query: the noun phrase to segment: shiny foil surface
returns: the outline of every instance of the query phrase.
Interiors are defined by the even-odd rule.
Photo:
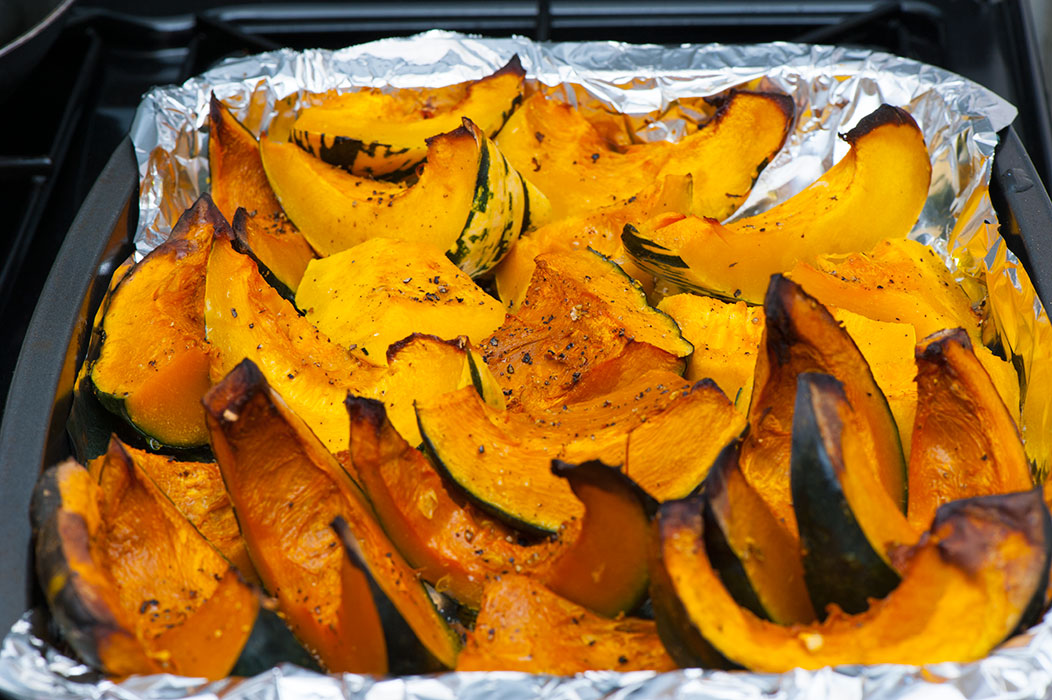
[[[988,90],[953,73],[910,60],[865,50],[795,44],[654,46],[602,42],[542,44],[524,38],[483,39],[437,31],[413,37],[384,40],[337,51],[278,51],[228,61],[180,86],[157,87],[145,95],[131,130],[141,177],[137,255],[141,256],[165,239],[177,216],[208,188],[208,104],[212,91],[256,134],[292,114],[305,93],[360,86],[440,86],[478,78],[493,72],[518,53],[532,85],[563,86],[568,99],[587,94],[627,114],[643,114],[662,108],[678,97],[707,95],[745,84],[783,91],[796,101],[796,123],[783,149],[764,170],[748,200],[732,218],[764,210],[805,188],[849,150],[839,136],[883,102],[906,108],[922,128],[932,161],[932,179],[926,205],[911,236],[937,249],[986,317],[985,336],[1000,343],[1023,371],[1023,429],[1029,454],[1043,474],[1048,471],[1052,439],[1052,331],[1024,268],[1001,240],[988,191],[997,132],[1013,122],[1016,108]],[[380,679],[354,675],[326,676],[285,665],[250,679],[231,679],[214,683],[171,676],[133,677],[116,685],[51,645],[46,612],[30,611],[10,629],[0,649],[0,692],[19,698],[212,698],[247,700],[295,698],[629,698],[703,697],[736,700],[750,698],[1040,698],[1052,693],[1052,621],[1048,617],[1027,633],[1004,644],[983,661],[967,664],[856,666],[778,674],[684,670],[667,674],[594,672],[568,678],[511,673],[447,673],[433,676]],[[675,124],[639,132],[640,139],[676,138]]]

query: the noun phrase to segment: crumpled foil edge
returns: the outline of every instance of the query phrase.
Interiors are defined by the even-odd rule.
[[[882,53],[847,48],[776,43],[743,46],[713,45],[666,47],[602,42],[542,44],[524,38],[485,39],[438,31],[414,37],[389,39],[336,51],[278,51],[227,61],[180,86],[157,87],[146,94],[131,128],[141,182],[136,249],[140,257],[165,239],[176,218],[208,185],[207,150],[208,99],[213,90],[256,134],[266,128],[275,104],[311,93],[340,87],[443,85],[487,75],[518,53],[530,78],[547,85],[575,83],[623,112],[640,113],[660,108],[678,96],[713,94],[748,82],[779,89],[795,97],[799,117],[784,149],[766,168],[736,217],[761,211],[803,189],[848,150],[838,136],[882,102],[905,106],[921,125],[932,156],[933,176],[927,204],[911,236],[934,247],[960,276],[985,287],[990,278],[1013,295],[1009,307],[1033,312],[996,319],[998,334],[1045,338],[1048,323],[1022,267],[998,236],[995,213],[987,194],[998,131],[1013,122],[1016,109],[992,92],[945,70]],[[779,674],[686,670],[664,674],[595,672],[568,678],[512,673],[446,673],[433,676],[380,679],[350,674],[328,676],[285,665],[250,679],[229,679],[213,683],[166,675],[130,678],[115,684],[45,642],[46,612],[29,611],[13,626],[0,647],[0,691],[19,698],[218,698],[243,700],[308,696],[316,698],[422,698],[528,696],[563,698],[647,697],[794,698],[839,697],[883,699],[915,696],[947,698],[1044,697],[1052,688],[1052,620],[1047,619],[978,662],[963,664],[852,666]],[[1042,325],[1040,329],[1008,327],[1015,323]],[[1031,347],[1028,362],[1037,362]]]

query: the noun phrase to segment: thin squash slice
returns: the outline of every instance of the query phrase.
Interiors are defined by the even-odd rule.
[[[225,677],[235,665],[253,629],[261,605],[258,593],[240,580],[236,571],[192,526],[143,471],[134,464],[118,442],[113,442],[98,469],[100,481],[96,483],[87,470],[70,459],[46,471],[38,482],[31,509],[35,533],[37,570],[53,615],[68,642],[87,664],[116,677],[166,672],[215,680]]]
[[[374,238],[349,249],[310,263],[296,296],[296,303],[310,321],[331,339],[351,349],[357,349],[372,364],[386,365],[386,351],[391,344],[417,332],[450,339],[463,335],[478,344],[500,326],[505,316],[502,306],[445,257],[442,250],[425,243]]]
[[[357,616],[351,614],[364,601],[343,596],[342,560],[346,556],[330,523],[340,515],[352,530],[370,571],[428,653],[414,661],[421,670],[453,666],[460,641],[440,615],[416,573],[407,564],[383,532],[365,498],[329,452],[271,388],[257,368],[246,359],[209,392],[205,402],[213,448],[241,526],[243,537],[265,587],[275,596],[294,633],[330,671],[375,672],[375,654],[361,655],[373,643],[356,637]]]
[[[524,576],[508,575],[488,584],[475,627],[457,661],[457,671],[518,671],[559,675],[571,675],[591,670],[613,670],[625,672],[640,670],[671,671],[677,667],[662,645],[653,621],[631,618],[612,620],[603,618],[553,593],[537,581]]]
[[[206,193],[180,217],[167,241],[155,249],[126,274],[113,291],[102,322],[100,351],[89,372],[99,401],[110,410],[122,416],[154,443],[179,448],[200,447],[208,442],[200,400],[209,387],[209,352],[204,333],[204,276],[213,235],[230,235],[229,225]]]
[[[738,603],[760,617],[783,625],[812,622],[816,617],[805,582],[803,564],[798,546],[779,525],[763,501],[748,484],[741,472],[738,463],[742,439],[738,437],[728,443],[715,460],[705,480],[703,488],[704,539],[709,558],[721,581]]]
[[[619,354],[632,341],[650,344],[677,357],[687,356],[694,349],[683,337],[672,319],[649,306],[642,289],[615,264],[592,250],[544,254],[537,258],[535,272],[522,308],[482,343],[483,356],[504,392],[509,406],[541,410],[560,404],[591,368]]]
[[[914,544],[920,533],[909,526],[897,500],[890,498],[871,468],[874,441],[879,439],[847,400],[844,386],[830,375],[805,373],[798,375],[792,431],[791,488],[807,587],[819,618],[824,618],[831,604],[850,614],[865,612],[871,599],[884,598],[901,580],[890,555],[900,547]]]
[[[703,215],[722,218],[731,214],[745,199],[757,174],[782,146],[793,118],[793,101],[784,95],[738,91],[733,93],[710,121],[678,142],[658,141],[621,147],[613,144],[574,107],[538,92],[523,102],[497,137],[498,145],[518,171],[550,199],[555,218],[592,211],[620,200],[628,200],[664,176],[690,174],[693,179],[693,209]]]
[[[521,100],[525,74],[519,58],[516,54],[504,67],[481,79],[439,88],[403,89],[392,91],[370,88],[345,93],[329,94],[308,101],[313,103],[301,110],[291,128],[291,140],[303,149],[330,164],[362,177],[396,179],[410,174],[428,155],[427,138],[459,128],[463,117],[470,119],[489,137],[494,137]]]
[[[916,353],[917,369],[918,407],[909,462],[909,520],[916,527],[926,527],[941,504],[962,498],[1023,490],[1033,487],[1030,467],[1018,428],[987,373],[972,351],[972,343],[963,329],[952,329],[933,334],[918,344]]]
[[[663,504],[656,523],[657,553],[653,564],[663,572],[653,578],[667,586],[652,590],[655,601],[671,596],[687,615],[664,620],[664,624],[696,635],[728,659],[756,671],[780,673],[796,668],[816,669],[830,665],[892,663],[922,665],[943,662],[967,662],[983,658],[1015,630],[1048,568],[1050,547],[1048,512],[1037,489],[1026,492],[958,501],[941,507],[930,531],[908,555],[901,584],[884,599],[875,601],[866,612],[856,615],[833,613],[822,623],[784,627],[760,619],[736,603],[720,581],[702,545],[705,523],[697,503],[689,500]],[[664,606],[655,604],[661,631]]]
[[[831,374],[842,383],[849,402],[872,438],[867,460],[874,472],[876,480],[900,510],[905,511],[907,478],[905,463],[894,418],[864,358],[851,338],[826,309],[794,283],[779,274],[771,279],[764,307],[766,319],[763,348],[758,359],[749,413],[750,431],[742,447],[740,462],[743,474],[768,505],[790,535],[796,537],[796,519],[793,512],[790,482],[790,453],[793,416],[798,376],[806,371]]]
[[[798,262],[813,262],[819,255],[866,250],[884,238],[904,238],[915,223],[926,199],[932,170],[921,131],[907,111],[883,104],[844,136],[852,150],[806,190],[763,213],[722,225],[717,220],[695,216],[664,215],[624,230],[623,241],[630,257],[643,269],[690,291],[757,304],[762,302],[770,275],[789,272]]]
[[[258,141],[213,94],[210,101],[208,151],[211,195],[216,207],[235,226],[235,215],[240,207],[246,211],[236,225],[245,244],[281,285],[294,292],[309,261],[314,258],[314,252],[284,213],[266,177],[259,151]]]
[[[521,232],[539,224],[547,217],[547,199],[528,184],[477,126],[467,119],[457,129],[429,138],[427,161],[417,182],[409,187],[358,177],[321,161],[292,144],[261,138],[260,149],[267,176],[286,213],[320,255],[327,256],[352,247],[371,238],[386,238],[426,243],[448,253],[452,261],[469,275],[478,276],[491,268],[504,256]]]

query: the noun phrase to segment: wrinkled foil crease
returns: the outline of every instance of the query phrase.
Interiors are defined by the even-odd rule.
[[[748,199],[732,218],[759,212],[805,188],[848,151],[838,136],[883,102],[906,107],[922,127],[932,158],[932,180],[926,205],[911,236],[937,249],[974,300],[988,304],[989,329],[1018,360],[1030,385],[1031,425],[1024,405],[1024,430],[1033,436],[1050,434],[1046,397],[1052,393],[1052,331],[1024,268],[1002,242],[988,191],[997,131],[1014,121],[1016,109],[990,91],[945,70],[885,54],[857,49],[777,43],[744,46],[706,45],[671,48],[599,42],[540,44],[524,38],[482,39],[435,31],[415,37],[384,40],[337,51],[277,51],[228,61],[180,86],[157,87],[145,95],[131,130],[141,179],[137,257],[163,242],[176,218],[208,187],[207,138],[209,97],[213,91],[256,134],[268,127],[274,113],[288,115],[305,93],[358,86],[439,86],[481,77],[496,70],[517,52],[530,78],[552,87],[576,84],[621,112],[640,114],[663,108],[678,97],[711,94],[746,84],[777,89],[793,96],[799,117],[786,145],[762,173]],[[667,674],[595,672],[567,678],[511,673],[458,673],[380,680],[351,674],[326,676],[286,665],[255,677],[210,683],[165,675],[110,682],[46,642],[46,613],[31,610],[11,628],[0,648],[0,692],[19,698],[221,698],[225,700],[277,700],[281,698],[405,698],[409,699],[549,697],[566,699],[699,697],[744,700],[750,698],[929,698],[1044,697],[1052,691],[1052,617],[997,649],[983,661],[967,664],[853,666],[778,674],[684,670]],[[675,126],[639,133],[641,139],[675,137]],[[568,99],[581,96],[566,88]]]

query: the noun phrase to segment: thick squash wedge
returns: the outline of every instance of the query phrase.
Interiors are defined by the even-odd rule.
[[[571,675],[591,670],[635,671],[639,670],[670,671],[677,667],[662,645],[654,621],[629,618],[615,620],[605,619],[555,594],[535,580],[522,576],[508,575],[488,584],[475,627],[457,661],[457,671],[518,671],[559,675]]]
[[[815,620],[815,614],[805,582],[803,565],[798,547],[779,525],[763,501],[747,483],[739,468],[738,461],[742,439],[739,437],[729,442],[716,458],[703,485],[705,527],[704,538],[709,557],[723,584],[739,603],[758,616],[782,624],[807,623]]]
[[[562,410],[533,414],[494,410],[485,404],[471,386],[428,402],[417,403],[417,414],[425,450],[437,467],[465,490],[479,505],[513,525],[542,534],[555,534],[566,520],[582,516],[583,508],[568,484],[549,472],[552,459],[577,462],[597,458],[609,464],[623,464],[629,432],[644,422],[652,419],[688,393],[691,386],[674,374],[658,371],[648,373],[613,394],[577,404],[566,404]]]
[[[819,618],[825,618],[831,604],[850,614],[866,611],[872,599],[883,598],[900,583],[899,575],[891,559],[892,550],[913,544],[919,535],[907,522],[898,502],[888,495],[870,465],[874,442],[879,439],[848,401],[842,384],[827,374],[799,374],[792,429],[791,478],[793,504],[802,551],[805,581]]]
[[[494,73],[478,80],[440,88],[402,89],[393,92],[367,88],[353,92],[327,95],[301,111],[291,128],[291,140],[305,150],[332,165],[343,167],[350,173],[364,177],[393,179],[410,174],[428,155],[427,138],[459,128],[463,116],[470,119],[489,137],[494,137],[521,99],[525,73],[516,54],[506,65]]]
[[[909,462],[910,494],[908,516],[914,527],[925,528],[942,503],[963,498],[1024,490],[1033,486],[1029,464],[1017,426],[985,370],[972,351],[971,341],[961,328],[938,332],[924,339],[917,347],[917,367],[918,407]]]
[[[498,301],[484,292],[472,280],[445,257],[442,250],[425,243],[373,238],[349,249],[310,263],[296,295],[296,303],[310,321],[331,339],[351,349],[358,349],[372,364],[385,365],[388,346],[414,333],[429,334],[450,340],[465,334],[472,342],[479,343],[493,332],[504,320],[504,310]]]
[[[186,449],[208,442],[200,400],[209,387],[209,353],[204,334],[204,275],[214,234],[230,235],[230,226],[205,194],[179,218],[167,242],[155,249],[135,266],[114,289],[102,321],[100,354],[89,371],[97,397],[106,407],[124,417],[138,430],[159,444]]]
[[[314,252],[285,215],[266,177],[255,136],[237,120],[225,105],[212,94],[209,117],[209,163],[211,194],[216,206],[233,226],[252,253],[273,276],[275,282],[294,292],[308,262],[314,258]],[[235,222],[238,208],[246,212]]]
[[[655,610],[660,616],[665,607],[657,604],[657,597],[673,597],[687,616],[666,621],[667,625],[687,628],[732,661],[759,672],[777,672],[850,664],[894,663],[920,665],[942,662],[968,662],[985,656],[1014,631],[1049,565],[1048,513],[1037,490],[1021,493],[964,500],[943,506],[929,534],[909,553],[901,583],[886,599],[875,601],[866,612],[856,615],[836,613],[821,623],[783,627],[760,619],[736,603],[719,580],[702,545],[704,522],[696,504],[689,501],[663,503],[657,519],[658,552],[655,561],[669,587],[655,591]]]
[[[534,258],[544,253],[591,249],[601,254],[621,266],[625,273],[638,282],[649,293],[653,287],[653,278],[634,265],[626,256],[621,241],[621,234],[625,224],[648,219],[664,212],[691,213],[692,181],[690,175],[672,175],[662,179],[628,200],[602,207],[595,211],[559,218],[533,231],[522,235],[496,269],[494,274],[498,295],[511,313],[519,308],[524,300],[535,269]]]
[[[591,211],[638,194],[663,176],[689,174],[693,177],[693,208],[698,214],[722,218],[731,214],[745,199],[758,173],[781,147],[793,118],[792,99],[773,93],[733,92],[711,120],[676,143],[658,141],[617,148],[574,107],[539,93],[529,98],[509,119],[496,141],[514,167],[550,199],[556,218]]]
[[[260,147],[266,174],[284,210],[316,251],[324,257],[349,248],[371,238],[387,238],[425,243],[447,252],[451,260],[472,277],[481,274],[500,261],[521,232],[542,223],[547,209],[545,197],[531,188],[476,125],[467,120],[458,129],[432,137],[428,143],[428,158],[418,182],[408,187],[360,178],[321,161],[292,144],[284,144],[261,138]]]
[[[827,310],[788,279],[776,274],[771,280],[764,307],[766,319],[763,348],[758,360],[749,413],[750,431],[743,444],[740,462],[742,473],[794,538],[796,527],[790,490],[790,448],[794,405],[797,392],[797,377],[804,372],[818,372],[833,375],[843,384],[848,401],[873,439],[867,459],[879,482],[891,500],[905,509],[907,477],[896,425],[887,403],[857,346]]]
[[[113,676],[167,672],[216,680],[225,677],[235,665],[250,635],[260,608],[259,596],[201,536],[143,472],[134,465],[118,443],[112,443],[96,483],[85,469],[71,460],[47,470],[37,484],[31,511],[35,534],[37,571],[54,618],[68,641],[84,662]]]
[[[117,449],[152,481],[164,496],[169,499],[199,533],[232,565],[238,570],[244,580],[253,584],[260,583],[248,555],[217,464],[210,462],[177,461],[172,457],[141,450],[125,444],[115,436],[111,440],[110,451],[89,462],[86,468],[97,482],[103,469],[113,458],[113,450]]]
[[[799,262],[813,262],[819,255],[867,250],[883,238],[903,238],[914,225],[927,196],[931,167],[921,131],[907,112],[884,104],[845,135],[852,150],[826,174],[801,193],[763,213],[722,225],[715,219],[666,215],[625,229],[623,241],[630,257],[642,268],[687,290],[756,304],[761,303],[771,274],[788,272]]]
[[[205,401],[212,443],[249,552],[263,583],[277,600],[294,633],[330,671],[374,671],[375,654],[362,655],[363,643],[354,636],[354,611],[362,601],[343,597],[342,559],[346,556],[330,524],[339,515],[350,525],[371,573],[431,656],[412,660],[422,669],[431,669],[433,660],[452,668],[460,641],[435,608],[423,584],[386,537],[361,492],[326,449],[271,388],[253,364],[246,359],[209,393]]]
[[[587,250],[539,255],[529,291],[521,309],[492,334],[482,345],[483,356],[504,391],[509,406],[541,410],[560,404],[591,368],[619,354],[632,341],[647,343],[678,357],[687,356],[692,349],[672,319],[649,306],[642,289],[615,264],[595,252]]]

